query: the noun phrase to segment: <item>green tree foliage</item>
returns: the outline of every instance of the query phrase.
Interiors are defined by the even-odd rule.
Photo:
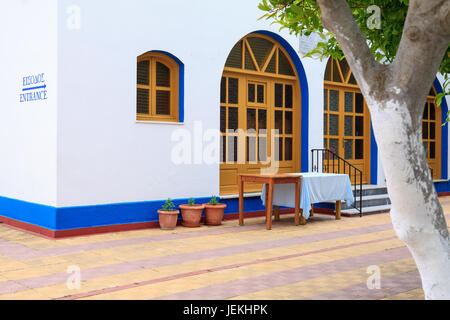
[[[383,63],[391,63],[395,58],[399,46],[410,0],[348,0],[347,2],[352,10],[354,18],[361,30],[376,60]],[[319,34],[322,40],[306,56],[318,55],[322,58],[331,56],[336,59],[343,59],[343,54],[339,44],[331,32],[327,31],[322,24],[320,6],[313,0],[262,0],[259,5],[259,9],[266,12],[262,18],[272,19],[274,23],[279,24],[281,29],[287,28],[290,32],[297,35],[308,36],[314,33]],[[444,93],[437,96],[438,106],[444,96],[449,94],[450,87],[448,77],[450,70],[450,45],[438,71],[445,75]],[[374,27],[373,21],[375,14],[369,7],[376,4],[380,9],[380,27]]]

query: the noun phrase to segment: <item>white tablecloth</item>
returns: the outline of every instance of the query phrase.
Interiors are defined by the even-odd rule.
[[[347,205],[351,205],[354,201],[354,197],[349,176],[346,174],[331,174],[323,173],[309,172],[307,173],[294,174],[302,176],[300,202],[300,208],[303,209],[303,215],[307,220],[309,217],[312,204],[321,202],[332,201],[345,201]],[[276,184],[274,186],[273,205],[278,206],[290,207],[291,208],[295,207],[295,184]],[[264,186],[261,197],[261,198],[265,206],[265,186]]]

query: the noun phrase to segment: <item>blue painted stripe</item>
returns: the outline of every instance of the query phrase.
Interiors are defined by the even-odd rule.
[[[157,210],[161,209],[166,200],[159,200],[144,202],[112,204],[89,206],[67,207],[57,209],[57,230],[65,230],[122,224],[128,224],[146,222],[155,222],[159,220]],[[244,211],[249,212],[265,210],[260,197],[245,198],[244,205]],[[225,214],[239,213],[239,199],[223,199],[219,202],[226,204]],[[187,204],[189,199],[176,199],[172,200],[176,207],[182,204]],[[196,198],[195,202],[199,204],[208,203],[211,198],[201,197],[203,198]],[[181,213],[178,218],[181,219]]]
[[[287,41],[279,35],[275,33],[268,31],[262,30],[258,30],[253,33],[263,34],[272,38],[276,41],[286,50],[295,66],[299,78],[301,93],[301,162],[300,166],[301,168],[301,172],[309,172],[309,88],[305,70],[301,61],[297,53]]]
[[[166,200],[160,200],[156,201],[138,202],[99,205],[89,206],[80,206],[57,208],[57,229],[62,230],[82,228],[102,226],[122,224],[126,224],[158,221],[159,217],[157,211],[162,208]],[[172,200],[176,207],[182,204],[187,204],[189,199],[175,199]],[[210,199],[208,198],[198,198],[195,203],[207,203]]]
[[[322,203],[318,203],[314,204],[315,209],[316,208],[320,208],[329,209],[335,210],[335,203],[331,203],[326,202]]]
[[[0,215],[16,220],[55,231],[67,230],[102,226],[159,221],[157,210],[161,209],[166,200],[162,200],[143,202],[137,202],[82,206],[64,207],[59,208],[2,197],[0,197]],[[247,212],[252,212],[265,210],[260,197],[251,197],[244,200],[244,210]],[[221,199],[220,202],[228,205],[224,214],[233,214],[239,212],[239,199],[235,198],[231,199]],[[196,204],[209,203],[211,197],[201,197],[195,199]],[[189,199],[176,199],[172,200],[176,207],[182,204],[187,204]],[[179,217],[181,220],[181,213]]]
[[[0,216],[2,216],[41,227],[53,230],[56,228],[56,214],[57,210],[55,207],[29,202],[0,196]]]
[[[262,203],[261,197],[249,197],[244,199],[244,212],[250,212],[261,211],[265,210],[265,208]],[[222,199],[221,202],[227,205],[227,207],[225,211],[225,214],[239,213],[239,200],[238,198],[234,198],[232,199]]]
[[[55,231],[114,225],[139,223],[146,222],[154,222],[159,220],[157,210],[161,209],[166,200],[97,205],[65,207],[58,208],[2,197],[0,197],[0,216],[4,216],[16,220]],[[245,198],[244,206],[245,212],[251,212],[265,210],[260,197]],[[224,214],[238,213],[239,209],[239,199],[223,199],[219,201],[228,205]],[[172,200],[176,207],[182,204],[187,204],[189,199],[176,199]],[[208,197],[195,198],[195,203],[208,203],[212,198]],[[179,217],[181,220],[181,213]]]
[[[443,181],[441,182],[435,182],[434,185],[437,193],[439,193],[450,192],[450,181]]]

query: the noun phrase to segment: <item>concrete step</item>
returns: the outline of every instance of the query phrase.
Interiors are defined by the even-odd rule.
[[[374,185],[363,185],[362,188],[362,195],[365,196],[370,196],[374,195],[387,194],[387,187]],[[355,195],[359,197],[360,193],[359,186],[353,186],[353,191]]]
[[[363,216],[373,214],[390,211],[391,207],[390,203],[389,205],[372,206],[363,208]],[[352,208],[353,209],[349,209],[341,210],[341,214],[349,216],[359,216],[360,212],[356,209]]]
[[[362,207],[364,208],[374,206],[388,205],[392,203],[391,202],[388,194],[378,194],[374,195],[362,196]],[[349,209],[353,207],[354,206],[347,206],[344,202],[342,205],[343,210],[344,209]],[[361,202],[359,197],[357,197],[356,202],[356,206],[359,207]]]
[[[362,200],[362,207],[363,215],[384,212],[389,211],[391,207],[391,202],[389,196],[387,192],[387,187],[383,186],[371,185],[363,185],[361,195],[362,193],[362,199],[360,198],[360,191],[358,186],[356,186],[356,192],[355,190],[355,186],[353,186],[354,194],[356,194],[356,207],[360,208],[359,207]],[[359,211],[353,206],[347,206],[344,202],[342,205],[342,214],[347,215],[355,215],[359,216]]]

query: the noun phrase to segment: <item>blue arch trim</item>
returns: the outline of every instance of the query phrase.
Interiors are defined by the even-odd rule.
[[[446,125],[441,127],[441,179],[448,179],[448,162],[447,164],[448,158],[448,125]],[[444,98],[441,103],[442,115],[443,119],[447,115],[448,107],[446,99]],[[436,76],[433,84],[436,90],[437,94],[442,93],[443,90],[439,81]]]
[[[184,105],[185,85],[185,67],[183,62],[178,58],[172,54],[168,52],[159,50],[153,50],[150,52],[155,52],[163,54],[167,56],[176,62],[179,66],[179,122],[184,122],[185,113],[184,109],[185,103]]]
[[[376,185],[378,182],[378,149],[377,144],[374,133],[372,123],[371,125],[371,163],[370,170],[371,168],[370,182],[371,184]]]
[[[296,69],[300,84],[301,96],[301,165],[300,163],[301,172],[309,172],[309,88],[305,70],[301,61],[297,53],[287,41],[279,35],[269,31],[259,30],[251,33],[263,34],[270,37],[279,43],[286,51],[289,55]]]

